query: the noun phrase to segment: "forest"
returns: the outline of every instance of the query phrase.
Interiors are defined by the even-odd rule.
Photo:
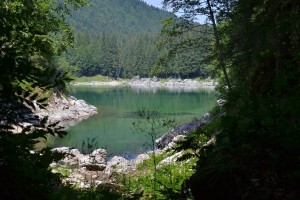
[[[71,68],[75,76],[94,76],[99,74],[117,79],[120,78],[131,78],[138,75],[141,77],[151,77],[155,76],[167,78],[172,77],[192,78],[199,77],[206,78],[210,75],[208,69],[205,64],[204,58],[207,53],[204,48],[199,49],[187,50],[183,52],[178,52],[174,55],[170,56],[166,55],[170,48],[166,47],[157,48],[164,38],[160,34],[164,19],[176,17],[173,14],[147,5],[143,2],[127,0],[124,1],[118,0],[111,1],[107,0],[101,1],[90,1],[90,5],[74,13],[68,20],[68,22],[74,30],[75,36],[75,46],[60,58],[60,63],[66,63],[65,68]],[[201,36],[202,34],[191,32],[187,38],[194,39]]]
[[[217,200],[221,199],[240,200],[295,200],[300,198],[300,145],[299,127],[300,97],[300,2],[293,0],[164,0],[164,4],[174,13],[184,13],[178,18],[150,7],[141,1],[121,0],[124,9],[130,3],[134,3],[134,7],[145,12],[161,13],[158,18],[166,18],[162,26],[148,26],[151,30],[141,26],[138,22],[142,17],[138,17],[128,24],[122,22],[115,31],[103,25],[98,27],[90,24],[89,16],[84,17],[80,15],[80,8],[88,9],[90,3],[85,0],[7,0],[0,2],[0,64],[2,72],[0,76],[0,191],[1,199],[184,199]],[[141,174],[134,174],[130,177],[119,177],[118,183],[80,189],[61,183],[62,174],[52,173],[49,164],[65,156],[54,152],[49,147],[38,150],[34,147],[40,138],[47,138],[47,134],[63,137],[67,132],[56,124],[49,124],[46,117],[28,125],[34,117],[34,109],[45,109],[49,99],[45,94],[50,91],[66,92],[68,83],[72,80],[69,72],[87,76],[101,74],[113,77],[131,77],[135,75],[148,76],[153,73],[163,77],[176,76],[190,77],[205,76],[212,72],[218,81],[217,91],[222,103],[218,104],[211,110],[212,120],[188,136],[176,145],[173,151],[184,153],[180,160],[187,165],[174,164],[168,168],[158,168],[156,164],[162,158],[154,155],[140,166]],[[152,42],[161,37],[159,46],[164,52],[161,58]],[[206,15],[206,25],[194,22],[197,15]],[[108,6],[101,12],[114,12],[109,4],[117,1],[100,0]],[[142,113],[150,123],[154,115]],[[102,19],[112,24],[116,18]],[[132,33],[125,27],[137,26]],[[20,133],[15,133],[16,127],[22,127]],[[92,1],[95,5],[101,1]],[[126,14],[120,10],[117,14]],[[143,170],[150,166],[149,171]]]

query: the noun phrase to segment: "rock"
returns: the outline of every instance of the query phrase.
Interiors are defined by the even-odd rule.
[[[155,141],[157,145],[157,148],[162,149],[166,147],[166,145],[168,145],[171,141],[172,143],[173,138],[178,134],[173,131],[171,131],[166,133]]]
[[[151,81],[156,82],[160,81],[159,80],[155,75],[151,80]]]
[[[183,153],[182,152],[178,152],[176,153],[171,156],[164,159],[160,162],[159,163],[157,166],[157,168],[159,168],[165,165],[169,164],[174,163],[181,157],[182,157]]]
[[[211,114],[209,113],[207,113],[200,119],[201,123],[202,124],[206,124],[210,122],[211,120]]]
[[[183,135],[179,135],[175,136],[169,144],[166,144],[168,145],[164,147],[163,150],[166,151],[173,148],[176,144],[178,141],[182,140],[187,136]]]
[[[82,155],[78,149],[71,149],[69,152],[70,154],[76,157],[81,157]]]
[[[61,160],[59,162],[60,165],[68,165],[73,166],[86,167],[87,170],[92,171],[102,171],[105,169],[106,165],[107,153],[105,149],[98,149],[94,150],[91,154],[85,155],[81,154],[78,149],[76,149],[68,147],[62,147],[58,148],[52,149],[53,152],[56,152],[65,154],[65,157]]]
[[[52,163],[51,167],[67,164],[70,165],[76,165],[76,167],[71,168],[71,174],[68,178],[64,178],[63,182],[72,184],[78,187],[89,187],[91,186],[114,181],[114,176],[111,176],[115,173],[119,174],[122,173],[126,174],[136,170],[136,166],[146,160],[152,152],[137,155],[135,158],[128,156],[128,159],[120,156],[115,156],[108,161],[107,160],[107,153],[105,149],[95,149],[92,153],[85,155],[81,154],[79,150],[77,149],[66,147],[60,147],[52,150],[65,154],[65,158],[56,163]],[[155,150],[155,154],[158,155],[173,147],[179,141],[185,138],[187,134],[207,123],[212,119],[208,112],[202,118],[193,120],[193,121],[182,125],[165,134],[160,138],[156,140],[157,145],[160,149]],[[167,164],[176,162],[183,154],[179,152],[163,160],[158,164],[158,168]],[[204,145],[209,145],[215,142],[213,139]]]
[[[124,158],[125,157],[118,156],[114,156],[111,160],[107,162],[107,165],[105,170],[104,173],[110,176],[111,175],[116,172],[117,173],[124,173],[128,170],[130,169],[131,165],[130,166],[130,161]]]
[[[141,163],[145,160],[150,158],[148,154],[144,153],[145,154],[141,154],[137,156],[134,160],[134,164],[137,165]]]
[[[220,99],[218,101],[217,99],[217,103],[219,106],[223,106],[226,102],[226,100]]]
[[[211,117],[209,113],[206,113],[202,118],[198,119],[194,119],[193,121],[189,122],[177,127],[170,131],[164,134],[159,138],[155,141],[159,149],[169,148],[168,145],[169,144],[173,141],[174,137],[181,135],[186,135],[190,133],[191,133],[205,124],[209,123],[211,119]]]
[[[140,76],[138,75],[136,76],[135,76],[130,80],[132,81],[136,81],[140,80]]]
[[[72,149],[71,147],[58,147],[60,148],[56,148],[52,149],[52,152],[56,152],[65,154],[69,154]]]
[[[86,169],[90,171],[103,171],[106,167],[106,165],[104,164],[89,164],[85,165]]]
[[[73,96],[66,98],[65,98],[61,95],[57,93],[54,93],[50,100],[46,110],[44,109],[37,110],[36,113],[39,117],[39,118],[48,117],[48,123],[50,124],[58,122],[60,122],[59,125],[68,128],[66,127],[72,126],[79,122],[80,121],[89,117],[97,113],[97,108],[93,106],[88,104],[83,100],[78,100],[74,97]]]
[[[82,167],[86,167],[87,170],[92,171],[103,171],[106,167],[106,161],[107,155],[106,150],[102,149],[97,149],[92,152],[92,153],[88,155],[84,155],[80,158],[78,160],[79,166]]]

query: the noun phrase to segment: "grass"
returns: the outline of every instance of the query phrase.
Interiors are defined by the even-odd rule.
[[[116,80],[114,79],[113,78],[100,75],[96,75],[98,76],[86,77],[81,77],[75,78],[75,82],[90,82],[94,81],[103,82],[108,82]]]
[[[64,186],[56,189],[55,191],[49,199],[52,200],[62,199],[63,200],[118,200],[135,199],[139,199],[134,196],[129,195],[131,194],[126,194],[126,191],[123,190],[123,188],[117,185],[109,184],[105,184],[95,187],[81,189],[75,188],[71,186]]]
[[[153,160],[153,155],[147,160],[137,166],[137,170],[130,174],[123,175],[119,175],[118,179],[120,183],[124,185],[127,190],[134,194],[138,195],[142,195],[142,199],[176,199],[181,193],[182,187],[184,183],[194,172],[193,167],[196,163],[196,159],[192,159],[188,161],[183,161],[174,163],[166,164],[157,168],[156,183],[156,188],[153,188],[154,173]],[[172,154],[169,153],[163,153],[156,156],[157,161],[159,162]]]
[[[70,166],[66,165],[59,165],[61,166],[56,166],[51,169],[54,170],[58,173],[59,173],[64,177],[69,177],[71,174],[71,170]]]
[[[154,199],[158,200],[169,199],[178,199],[182,193],[182,190],[186,180],[194,173],[193,168],[196,162],[196,158],[167,164],[157,167],[156,174],[156,179],[154,177],[153,156],[149,156],[151,157],[137,166],[136,170],[126,174],[115,174],[116,183],[107,183],[92,187],[80,189],[70,185],[66,185],[59,187],[50,199],[80,200],[85,200],[112,199],[110,200],[119,199],[140,199],[147,200]],[[71,169],[70,166],[65,165],[63,166],[57,166],[52,168],[63,176],[66,177],[70,176]],[[155,156],[158,163],[159,162],[172,155],[172,152],[165,152]],[[153,179],[156,180],[155,188],[153,186]],[[194,198],[190,197],[187,199],[191,200]]]
[[[208,82],[213,81],[215,80],[210,77],[203,79],[199,77],[197,78],[193,79],[201,83],[202,82]]]

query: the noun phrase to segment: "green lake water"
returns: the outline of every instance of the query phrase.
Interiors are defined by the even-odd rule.
[[[71,94],[77,98],[85,100],[88,103],[96,106],[98,110],[98,114],[87,119],[68,129],[68,134],[63,138],[56,138],[52,146],[56,147],[65,146],[71,146],[80,149],[83,140],[95,138],[99,147],[107,147],[108,154],[112,155],[128,153],[133,154],[143,152],[146,139],[144,135],[133,133],[132,128],[132,122],[136,121],[138,118],[135,112],[140,109],[155,110],[160,112],[160,116],[164,118],[175,119],[176,123],[180,124],[191,120],[196,117],[200,117],[211,109],[215,103],[216,99],[216,92],[210,89],[185,90],[175,89],[177,90],[157,89],[145,89],[137,88],[133,89],[128,87],[95,87],[82,86],[74,88]]]

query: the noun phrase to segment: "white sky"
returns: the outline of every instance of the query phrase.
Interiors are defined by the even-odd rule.
[[[142,0],[145,2],[150,5],[152,5],[159,8],[162,8],[162,4],[163,0]],[[205,23],[204,22],[206,18],[205,16],[198,16],[196,21],[201,23]],[[177,15],[181,16],[180,15],[180,14],[177,13]]]
[[[162,4],[163,0],[144,0],[147,4],[152,5],[159,8],[162,8]]]

